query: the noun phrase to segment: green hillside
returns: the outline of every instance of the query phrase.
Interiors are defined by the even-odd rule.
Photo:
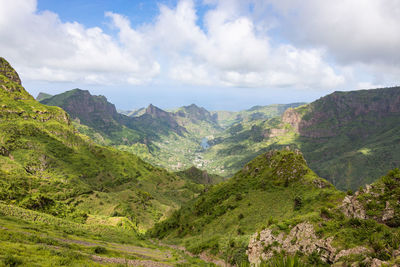
[[[258,157],[249,163],[229,180],[213,187],[207,192],[190,202],[165,221],[156,225],[152,231],[153,235],[180,244],[186,245],[189,250],[196,253],[206,250],[222,258],[229,257],[231,261],[238,263],[246,259],[245,253],[250,235],[270,222],[298,219],[317,214],[320,208],[340,201],[343,195],[330,184],[317,176],[308,168],[301,154],[297,152],[285,151],[272,151]]]
[[[152,236],[161,238],[167,242],[183,245],[193,253],[206,252],[222,259],[227,263],[243,266],[265,262],[265,266],[288,266],[284,262],[299,262],[300,266],[349,266],[355,262],[369,266],[374,263],[391,265],[398,261],[400,238],[397,211],[399,205],[397,201],[400,177],[398,170],[391,171],[376,183],[354,194],[347,195],[335,189],[329,182],[320,178],[308,168],[301,152],[283,151],[271,151],[261,155],[249,163],[229,180],[217,185],[185,205],[166,220],[157,224],[151,232]]]
[[[261,153],[275,148],[290,147],[300,149],[304,155],[311,169],[315,171],[318,175],[327,179],[340,189],[349,189],[356,190],[359,186],[371,183],[387,171],[400,165],[400,149],[398,139],[400,131],[399,107],[400,101],[400,87],[348,92],[336,92],[312,103],[288,110],[280,117],[243,122],[235,124],[209,142],[212,146],[203,155],[205,160],[217,159],[210,166],[221,166],[229,174],[239,169],[247,162]]]
[[[201,191],[202,186],[183,179],[162,169],[154,167],[134,155],[111,148],[106,148],[95,144],[85,136],[78,134],[65,111],[57,107],[46,106],[36,101],[21,86],[18,75],[5,60],[1,58],[0,67],[0,137],[0,200],[10,204],[51,214],[55,216],[79,222],[123,221],[126,217],[136,230],[145,230]]]
[[[176,174],[184,179],[190,180],[196,183],[201,184],[209,185],[212,184],[217,184],[225,180],[224,178],[215,174],[209,174],[205,171],[199,169],[194,166],[190,168],[182,171],[176,172]]]
[[[232,166],[223,165],[219,156],[207,156],[208,140],[217,140],[225,135],[224,128],[238,122],[249,123],[261,118],[270,118],[282,114],[287,108],[299,106],[300,103],[281,105],[257,106],[245,111],[235,112],[210,112],[205,109],[194,104],[168,112],[151,105],[146,108],[139,109],[128,113],[129,117],[118,113],[114,105],[110,103],[102,96],[93,96],[86,90],[75,89],[41,101],[46,105],[62,107],[73,118],[72,122],[79,132],[89,137],[97,143],[103,145],[112,146],[118,149],[137,155],[152,164],[174,171],[183,170],[194,166],[212,173],[227,177],[239,169],[247,162],[257,155],[257,149],[243,161]]]

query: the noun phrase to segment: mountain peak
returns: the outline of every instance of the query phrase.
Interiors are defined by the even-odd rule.
[[[37,101],[41,101],[45,99],[47,99],[53,96],[53,95],[48,94],[43,92],[41,92],[37,95],[36,99]]]
[[[168,112],[165,111],[157,107],[152,104],[148,104],[150,105],[146,108],[145,113],[150,115],[154,117],[164,117],[168,115]]]
[[[0,73],[9,79],[13,82],[19,85],[21,85],[21,81],[18,74],[10,64],[9,62],[2,57],[0,57]]]

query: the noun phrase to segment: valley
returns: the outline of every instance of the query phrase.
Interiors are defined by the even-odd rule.
[[[5,266],[31,265],[36,266],[119,266],[123,265],[140,266],[349,266],[356,263],[371,266],[395,265],[400,263],[400,203],[400,178],[398,148],[400,87],[348,92],[336,92],[308,104],[300,103],[281,105],[258,106],[239,112],[210,111],[192,104],[168,112],[152,105],[137,111],[120,113],[104,96],[92,96],[89,91],[76,89],[57,95],[40,94],[37,102],[23,87],[18,74],[5,59],[0,58],[0,245],[0,262]]]

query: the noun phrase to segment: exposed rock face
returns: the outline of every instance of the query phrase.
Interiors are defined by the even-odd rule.
[[[341,250],[335,257],[334,262],[336,262],[340,260],[340,258],[345,257],[351,255],[358,255],[363,254],[363,255],[368,253],[372,251],[371,250],[361,246],[359,247],[357,247],[345,250]]]
[[[187,131],[184,127],[180,126],[176,120],[173,113],[167,112],[151,104],[146,108],[144,115],[143,113],[143,115],[136,118],[136,122],[139,123],[143,123],[149,126],[151,126],[156,127],[160,129],[164,127],[168,127],[171,130],[181,135]]]
[[[298,109],[290,109],[286,110],[282,117],[283,122],[290,124],[302,136],[314,138],[329,137],[337,136],[346,125],[353,122],[358,121],[364,124],[368,124],[373,129],[366,129],[366,127],[352,127],[350,134],[361,137],[369,134],[368,131],[374,131],[374,127],[379,127],[379,118],[390,116],[397,116],[400,112],[400,87],[356,91],[350,92],[335,92],[320,99],[308,105],[307,110],[304,114],[300,114]],[[324,124],[324,128],[319,126]]]
[[[107,101],[107,99],[103,96],[93,96],[86,90],[76,89],[66,92],[66,96],[63,94],[48,98],[41,101],[43,104],[60,106],[62,108],[74,119],[79,118],[80,122],[99,130],[107,132],[112,128],[114,129],[119,127],[118,122],[121,122],[122,115],[117,112],[115,106]]]
[[[18,74],[4,58],[0,57],[0,74],[4,75],[5,76],[13,82],[19,84],[17,85],[21,85],[21,81],[20,78]]]
[[[289,108],[283,113],[282,118],[282,122],[290,124],[298,133],[301,121],[301,116],[295,109],[291,108]]]
[[[392,219],[393,217],[394,219],[395,212],[393,208],[393,206],[392,208],[389,201],[386,201],[386,204],[385,209],[383,213],[382,219],[384,222]]]
[[[211,115],[211,113],[202,107],[198,107],[198,106],[194,104],[190,104],[192,105],[182,107],[182,110],[177,111],[175,114],[178,116],[182,117],[186,117],[193,121],[193,122],[200,121],[207,121],[216,123],[216,116]]]
[[[295,226],[286,237],[281,233],[277,236],[274,235],[270,229],[263,230],[258,234],[253,235],[250,241],[247,252],[248,257],[250,264],[258,264],[262,261],[259,259],[267,260],[273,257],[275,252],[280,252],[283,250],[292,255],[299,251],[307,255],[308,255],[315,251],[321,253],[321,258],[326,262],[333,262],[336,249],[331,246],[332,238],[326,239],[318,239],[316,236],[313,225],[307,222],[303,222]]]
[[[357,199],[358,194],[357,193],[353,196],[346,196],[343,201],[341,206],[340,207],[343,213],[348,217],[363,219],[367,219],[366,213],[364,208],[361,204]]]
[[[270,259],[278,252],[284,251],[289,254],[293,255],[297,252],[300,252],[309,255],[314,252],[318,252],[324,262],[331,263],[337,262],[342,257],[354,254],[365,254],[371,251],[364,247],[359,247],[338,251],[332,245],[333,237],[325,239],[319,239],[316,235],[313,225],[307,222],[304,222],[297,225],[291,229],[290,233],[286,236],[282,233],[275,235],[272,233],[271,229],[266,229],[252,236],[249,243],[247,253],[249,262],[253,265],[259,265],[261,261]]]

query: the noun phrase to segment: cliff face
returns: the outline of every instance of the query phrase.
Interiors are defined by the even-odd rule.
[[[350,127],[349,135],[362,137],[366,136],[383,127],[387,127],[384,120],[388,118],[397,117],[400,113],[400,87],[356,91],[348,92],[335,92],[310,104],[306,108],[289,109],[285,112],[282,118],[285,123],[289,123],[301,136],[314,138],[329,137],[333,137],[342,133],[345,127]]]
[[[188,118],[194,122],[201,121],[205,121],[209,122],[216,123],[216,116],[211,115],[211,113],[205,109],[194,104],[190,104],[192,105],[181,107],[183,108],[175,113],[175,114],[180,117],[184,117]]]
[[[21,81],[18,74],[4,58],[0,57],[0,73],[6,77],[11,81],[16,84],[21,85]]]
[[[103,96],[93,96],[86,90],[74,89],[63,94],[57,95],[41,101],[43,104],[62,107],[73,119],[79,119],[80,122],[99,130],[107,132],[112,128],[112,131],[121,127],[119,124],[122,119],[122,115],[117,112],[115,106],[107,101],[107,99]]]

